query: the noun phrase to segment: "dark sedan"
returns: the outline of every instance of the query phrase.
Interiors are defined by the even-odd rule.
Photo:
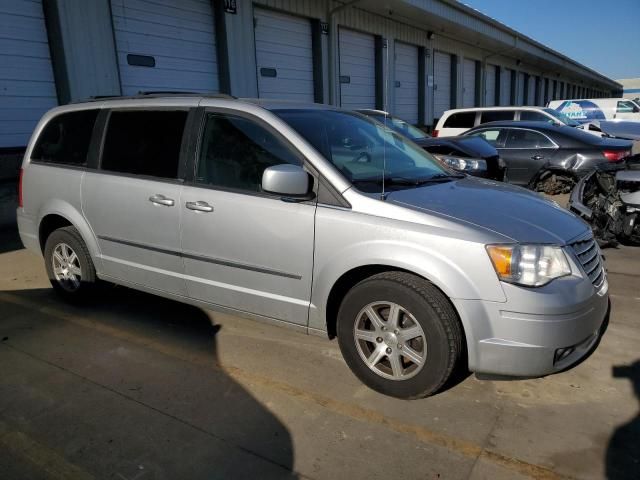
[[[497,149],[507,166],[507,180],[512,183],[550,194],[568,193],[578,179],[597,167],[602,170],[613,170],[625,168],[625,160],[631,155],[632,142],[595,136],[575,128],[551,124],[544,122],[526,122],[503,121],[484,124],[473,128],[465,132],[464,136],[483,138]]]
[[[431,137],[421,130],[408,123],[381,110],[358,110],[358,112],[376,120],[416,143],[448,166],[456,170],[476,176],[502,181],[505,176],[505,165],[499,157],[497,150],[485,141],[478,138],[461,136],[437,138]]]

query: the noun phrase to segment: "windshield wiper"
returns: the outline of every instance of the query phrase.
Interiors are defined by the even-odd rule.
[[[440,173],[429,177],[415,178],[410,178],[395,176],[385,176],[384,181],[385,185],[394,186],[392,185],[401,186],[418,186],[429,183],[434,183],[447,181],[454,179],[464,178],[466,175],[458,174],[452,174]],[[353,184],[362,183],[372,183],[380,185],[383,183],[383,176],[371,177],[351,180]]]

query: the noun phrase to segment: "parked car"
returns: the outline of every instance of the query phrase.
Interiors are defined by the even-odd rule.
[[[578,126],[581,124],[573,120],[551,108],[518,106],[520,107],[487,107],[456,109],[446,111],[438,121],[433,133],[434,137],[446,137],[450,136],[461,135],[472,127],[495,121],[542,121],[560,125]]]
[[[412,142],[361,115],[326,105],[308,105],[215,97],[168,95],[97,100],[54,108],[44,115],[33,133],[22,164],[18,213],[19,232],[26,247],[42,256],[54,290],[72,302],[100,295],[99,280],[105,280],[179,301],[336,337],[348,366],[368,387],[404,399],[436,393],[464,357],[469,370],[487,375],[540,376],[564,370],[584,358],[597,346],[608,311],[608,284],[603,262],[589,227],[576,216],[524,189],[451,172]]]
[[[509,182],[549,194],[569,193],[577,180],[597,167],[607,170],[625,169],[625,159],[631,155],[632,142],[591,135],[579,129],[542,122],[510,122],[493,122],[476,127],[466,132],[465,135],[482,137],[496,148],[507,166]]]
[[[588,122],[594,120],[617,120],[640,121],[640,105],[629,99],[617,98],[598,98],[594,99],[582,99],[556,100],[548,102],[548,107],[572,119],[581,123]]]
[[[505,179],[506,166],[500,158],[496,149],[485,141],[481,139],[461,136],[456,137],[436,138],[430,136],[420,129],[397,117],[390,115],[386,111],[378,110],[363,109],[356,111],[374,119],[408,138],[423,148],[448,166],[456,170],[476,176],[501,181]]]

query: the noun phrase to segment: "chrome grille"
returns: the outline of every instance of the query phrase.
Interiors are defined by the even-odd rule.
[[[592,236],[575,242],[570,245],[582,267],[594,286],[598,288],[604,283],[605,277],[605,271],[603,262],[598,245]]]

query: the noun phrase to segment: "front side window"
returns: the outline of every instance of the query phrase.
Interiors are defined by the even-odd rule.
[[[242,117],[224,114],[210,113],[207,117],[200,152],[196,176],[197,183],[251,192],[260,192],[263,172],[267,167],[283,164],[301,165],[300,160],[281,140],[268,130],[254,121]]]
[[[327,109],[304,110],[300,109],[281,109],[273,111],[300,134],[320,153],[339,170],[344,177],[362,191],[370,193],[382,191],[382,179],[385,178],[385,190],[407,188],[428,180],[450,176],[451,172],[445,170],[435,158],[411,141],[379,123],[349,112]]]
[[[87,162],[87,156],[94,126],[99,110],[93,109],[64,113],[55,117],[47,123],[39,137],[31,155],[31,161],[78,166],[85,166]]]
[[[640,111],[640,110],[633,102],[629,101],[618,101],[617,104],[617,113],[636,113]]]
[[[104,144],[101,165],[102,170],[122,173],[170,179],[178,178],[178,172],[181,144],[188,112],[183,110],[174,111],[160,110],[114,111],[110,115]]]
[[[553,148],[555,145],[545,136],[538,132],[530,130],[520,129],[510,129],[507,138],[505,148],[522,149]]]
[[[445,121],[443,128],[472,128],[475,122],[476,112],[462,112],[456,113],[450,115]]]

